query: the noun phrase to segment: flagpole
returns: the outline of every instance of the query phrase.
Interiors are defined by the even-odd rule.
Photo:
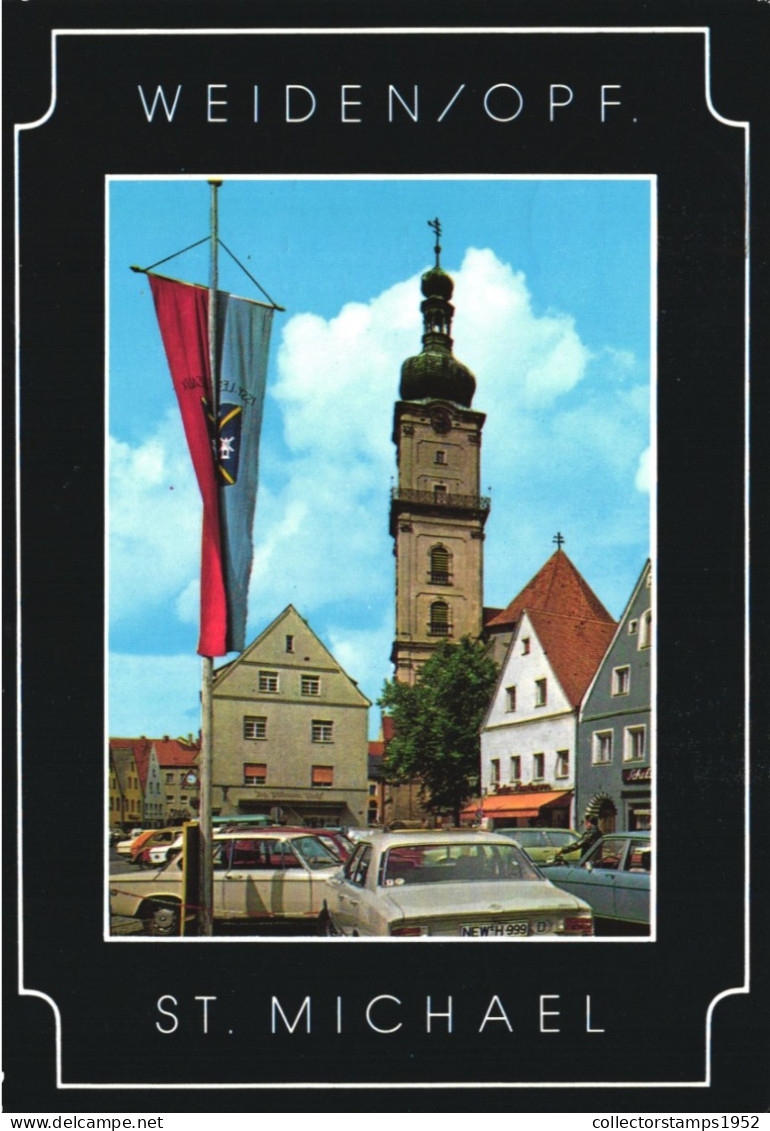
[[[199,870],[200,875],[199,902],[199,935],[209,937],[213,934],[213,882],[211,794],[213,753],[213,657],[204,656],[202,660],[202,713],[200,771],[200,821],[199,825],[200,847]],[[218,284],[218,190],[222,181],[213,179],[209,181],[211,189],[210,202],[210,267],[208,320],[212,415],[216,426],[218,411],[216,315],[216,300]]]

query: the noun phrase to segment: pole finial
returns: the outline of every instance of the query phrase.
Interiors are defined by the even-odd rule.
[[[436,237],[436,242],[434,247],[434,251],[436,256],[436,267],[440,267],[440,256],[441,250],[440,240],[442,233],[441,223],[438,217],[433,220],[428,220],[427,222],[434,232]]]

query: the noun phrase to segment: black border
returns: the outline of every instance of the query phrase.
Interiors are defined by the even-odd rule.
[[[669,88],[684,95],[656,108],[656,127],[671,113],[667,152],[679,127],[681,153],[689,156],[690,130],[704,130],[711,169],[708,192],[673,161],[666,184],[661,233],[661,360],[688,357],[688,364],[660,389],[662,470],[677,471],[688,498],[660,500],[661,551],[678,563],[661,571],[659,619],[672,635],[661,640],[661,678],[685,679],[687,694],[661,720],[678,741],[669,765],[661,764],[659,798],[666,837],[683,817],[666,799],[686,782],[691,805],[717,821],[692,829],[691,852],[710,867],[683,868],[696,907],[718,902],[735,916],[735,846],[740,807],[730,789],[741,750],[742,689],[734,661],[742,650],[742,482],[743,436],[735,430],[743,375],[736,366],[735,319],[715,328],[736,303],[734,188],[735,132],[708,122],[691,94],[699,85],[692,54]],[[22,563],[24,582],[24,658],[25,767],[34,750],[35,777],[24,776],[25,809],[58,826],[67,819],[74,784],[79,804],[102,793],[79,780],[93,774],[93,752],[102,750],[101,691],[102,532],[92,517],[102,510],[101,445],[94,442],[92,422],[102,419],[100,318],[103,306],[102,199],[96,171],[115,139],[106,109],[79,104],[77,83],[50,123],[56,133],[65,110],[88,125],[77,149],[66,135],[51,159],[49,134],[23,154],[39,197],[32,201],[22,182],[21,213],[24,274],[41,289],[49,320],[46,337],[22,337]],[[357,6],[284,7],[186,4],[182,21],[178,4],[6,5],[6,126],[39,118],[49,106],[49,27],[206,26],[383,26],[382,11],[363,16]],[[83,832],[54,879],[49,845],[25,830],[25,866],[34,883],[25,907],[30,966],[38,971],[55,958],[67,981],[55,995],[65,1015],[64,1044],[73,1030],[90,1050],[95,1070],[109,1074],[111,1025],[95,1010],[90,1025],[71,1021],[73,1002],[99,981],[83,957],[106,967],[123,948],[110,946],[102,960],[100,901],[68,897],[75,874],[85,890],[101,891],[100,862],[87,847],[101,828],[101,810],[75,817]],[[675,13],[690,26],[712,26],[712,99],[720,115],[752,124],[754,303],[766,299],[764,172],[767,97],[760,87],[765,14],[760,5],[696,3],[661,6],[627,4],[621,21],[616,5],[581,5],[582,26],[622,25],[673,26]],[[53,1091],[53,1018],[47,1003],[11,996],[6,1009],[6,1110],[80,1110],[147,1106],[148,1093],[127,1089]],[[762,1111],[768,1099],[762,1069],[767,1040],[755,967],[752,995],[729,997],[716,1007],[709,1106]],[[685,1110],[699,1106],[705,1093],[688,1089],[591,1089],[594,1065],[574,1038],[558,1054],[590,1086],[560,1093],[548,1087],[505,1091],[507,1102],[526,1108],[627,1110],[627,1105]],[[380,960],[377,946],[345,954],[350,998],[418,993],[474,992],[487,1001],[495,980],[467,973],[436,974],[433,948],[410,953],[408,967],[371,980]],[[205,994],[211,959],[203,950],[142,946],[125,965],[133,981],[108,987],[116,996],[154,985],[185,985]],[[660,996],[652,1008],[666,1010],[675,985],[673,955],[685,946],[690,968],[725,988],[742,982],[742,964],[696,925],[677,939],[661,939]],[[291,1080],[368,1080],[384,1050],[358,1036],[341,1049],[326,1040],[297,1061],[278,1096],[291,1108]],[[574,26],[574,5],[486,7],[483,26]],[[681,1048],[697,1026],[695,1018],[669,1017],[667,1045],[653,1054],[678,1058],[672,1080],[689,1079],[704,1055]],[[459,1078],[442,1064],[455,1050],[417,1041],[415,1080]],[[418,13],[388,8],[389,25],[446,26],[448,8],[425,4]],[[190,137],[142,160],[143,172],[175,171],[189,158]],[[15,796],[6,753],[6,879],[14,880]],[[221,1111],[264,1105],[265,1093],[218,1090],[209,1099]],[[402,146],[394,159],[374,133],[361,160],[388,165],[426,159]],[[180,1111],[199,1107],[200,1092],[152,1092],[152,1108]],[[555,158],[596,170],[586,131]],[[16,906],[6,910],[6,990],[17,984],[15,947],[9,929]],[[322,172],[334,147],[333,131],[321,131],[309,161]],[[345,1089],[305,1094],[319,1111],[354,1095]],[[621,981],[612,987],[619,1020],[625,1007],[633,968],[625,964]],[[490,1049],[473,1051],[471,1035],[463,1061],[481,1080]],[[498,1107],[499,1093],[474,1090],[466,1095],[474,1111]],[[625,1051],[636,1054],[652,1031],[639,1002],[639,1026]],[[177,1046],[155,1078],[184,1067],[191,1050]],[[434,1110],[437,1094],[410,1092],[410,1109]],[[766,358],[760,320],[754,316],[753,365]],[[402,1093],[371,1088],[368,1103],[394,1104]],[[306,992],[324,992],[326,973],[310,968]],[[729,393],[700,379],[722,367]],[[15,609],[5,602],[5,645],[14,632]],[[529,161],[539,152],[535,129],[525,137]],[[703,781],[692,767],[704,752],[710,768]],[[764,393],[755,383],[753,419],[760,418]],[[617,149],[626,161],[638,159],[620,135]],[[468,125],[460,135],[464,146],[481,144]],[[303,64],[307,75],[320,63],[310,50]],[[200,171],[228,169],[212,157]],[[762,613],[763,595],[755,584],[754,610]],[[437,46],[425,36],[425,65]],[[121,145],[131,154],[130,132],[121,131]],[[730,682],[724,685],[725,654],[731,659]],[[22,279],[22,314],[31,301]],[[74,323],[72,295],[85,323]],[[754,783],[753,804],[759,805],[762,783]],[[450,1093],[456,1109],[466,1092]],[[280,143],[268,160],[282,161]],[[682,310],[689,340],[682,341]],[[455,24],[467,21],[454,7]]]

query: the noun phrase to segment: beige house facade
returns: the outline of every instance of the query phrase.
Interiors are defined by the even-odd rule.
[[[136,759],[134,745],[138,740],[134,739],[110,738],[109,743],[108,802],[109,827],[115,828],[119,826],[127,830],[141,825],[144,818],[142,785]]]
[[[284,824],[366,826],[368,803],[368,700],[292,605],[288,606],[237,659],[215,671],[213,701],[212,813],[223,816],[262,814]]]

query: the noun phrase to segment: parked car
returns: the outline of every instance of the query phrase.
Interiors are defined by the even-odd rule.
[[[547,868],[547,875],[557,886],[578,896],[588,902],[593,910],[598,933],[649,934],[650,914],[651,838],[649,832],[607,833],[588,850],[577,864],[552,865]]]
[[[310,835],[249,830],[215,835],[212,848],[213,866],[213,919],[233,921],[306,921],[311,933],[319,933],[325,891],[324,880],[339,870],[339,863],[316,837]],[[179,935],[183,901],[183,853],[179,853],[155,873],[116,874],[109,877],[111,915],[142,919],[151,935],[162,936]]]
[[[177,830],[178,835],[170,844],[166,842],[152,845],[144,849],[138,862],[142,867],[160,867],[172,858],[182,848],[183,842],[182,833]]]
[[[593,919],[588,903],[550,884],[513,841],[494,833],[421,831],[373,835],[360,841],[344,868],[326,881],[326,934],[371,937],[446,937],[510,939],[592,935]]]
[[[304,826],[275,826],[271,829],[267,829],[263,831],[271,831],[301,833],[316,836],[342,864],[348,858],[354,847],[353,842],[339,830]],[[240,831],[242,827],[236,824],[227,831]]]
[[[180,831],[178,827],[168,827],[166,828],[146,830],[136,837],[130,846],[128,854],[133,864],[149,863],[149,849],[157,845],[164,845],[168,847],[177,837]]]
[[[568,846],[579,839],[578,834],[572,830],[561,828],[511,828],[494,830],[499,833],[514,840],[536,864],[551,864],[555,860],[557,851],[561,850],[566,859],[577,861],[580,856],[580,849],[570,853]]]
[[[115,849],[120,855],[129,856],[131,852],[131,848],[134,842],[145,830],[141,828],[133,828],[126,838],[121,840],[115,845]]]

